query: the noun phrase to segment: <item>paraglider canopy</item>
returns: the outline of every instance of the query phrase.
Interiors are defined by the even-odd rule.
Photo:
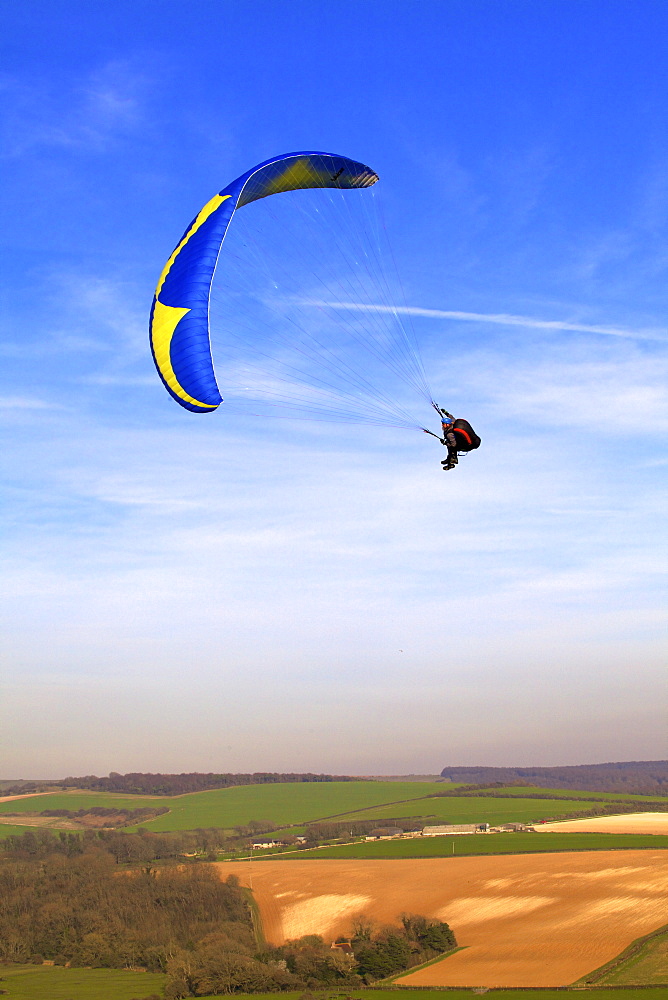
[[[194,412],[212,412],[223,400],[215,378],[210,342],[209,309],[211,285],[221,247],[234,212],[256,200],[275,194],[307,188],[332,188],[347,189],[371,187],[378,179],[377,174],[364,164],[336,154],[310,151],[288,153],[263,162],[243,174],[207,202],[190,224],[165,265],[158,281],[150,317],[150,343],[157,370],[167,390],[180,405]]]

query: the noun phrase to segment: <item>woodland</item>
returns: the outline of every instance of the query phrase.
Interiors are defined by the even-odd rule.
[[[546,788],[656,795],[668,794],[668,760],[606,763],[591,765],[575,765],[555,767],[465,767],[447,766],[441,772],[441,777],[453,782],[478,784],[509,783],[520,782]]]
[[[217,993],[273,992],[328,987],[348,989],[367,984],[413,967],[456,947],[455,937],[446,923],[404,914],[398,927],[384,928],[361,922],[352,928],[350,939],[333,947],[314,935],[276,947],[262,945],[248,894],[233,875],[222,882],[215,867],[190,858],[156,864],[156,850],[164,838],[163,853],[174,859],[178,839],[124,834],[114,831],[79,834],[30,831],[7,839],[0,865],[0,961],[102,968],[137,968],[166,973],[165,997],[174,1000]],[[144,843],[146,861],[136,858],[136,847]]]

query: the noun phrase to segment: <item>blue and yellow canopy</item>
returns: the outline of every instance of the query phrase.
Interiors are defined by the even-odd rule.
[[[220,250],[231,219],[236,209],[269,195],[305,188],[358,188],[372,186],[379,178],[368,166],[345,157],[321,152],[295,152],[276,157],[259,164],[239,177],[210,200],[191,223],[167,261],[158,281],[150,317],[150,343],[157,370],[167,390],[178,403],[194,412],[209,412],[216,409],[222,401],[215,377],[210,344],[209,319],[210,290]]]

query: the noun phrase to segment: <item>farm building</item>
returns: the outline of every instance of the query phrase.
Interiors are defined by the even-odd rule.
[[[422,835],[427,836],[460,835],[468,834],[487,833],[491,830],[488,823],[479,823],[477,824],[448,824],[433,826],[427,826],[423,828]]]
[[[285,846],[283,841],[270,837],[258,837],[253,841],[251,845],[253,849],[263,849],[281,846]]]

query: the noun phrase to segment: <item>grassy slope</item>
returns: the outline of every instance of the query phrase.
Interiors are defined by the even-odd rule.
[[[668,984],[668,934],[646,943],[640,953],[625,962],[617,969],[602,978],[601,985],[648,985],[661,983]]]
[[[350,997],[354,1000],[434,1000],[470,1000],[475,995],[471,989],[424,990],[402,988],[393,990],[369,989],[338,992],[332,989],[324,991],[324,996]],[[594,988],[578,995],[585,1000],[628,1000],[632,997],[638,1000],[666,1000],[665,988],[619,989],[602,989]],[[485,994],[491,1000],[564,1000],[564,991],[555,989],[526,989],[494,989]],[[235,994],[235,1000],[299,1000],[300,993],[292,992],[277,994]],[[314,991],[316,997],[323,995],[323,991]],[[200,1000],[216,1000],[211,995]],[[110,996],[109,1000],[116,1000]]]
[[[75,791],[28,798],[0,804],[0,813],[27,812],[38,813],[45,809],[76,809],[98,806],[134,809],[143,807],[168,806],[170,812],[145,825],[151,830],[187,830],[202,827],[222,827],[229,828],[256,820],[282,825],[294,824],[402,800],[411,800],[443,788],[442,784],[433,782],[358,782],[301,783],[241,786],[193,793],[175,797],[153,796],[130,796],[117,794]]]
[[[32,812],[37,814],[46,809],[67,809],[73,811],[83,808],[102,807],[111,807],[133,809],[169,805],[170,800],[159,796],[131,796],[112,793],[102,793],[82,791],[72,791],[36,796],[0,803],[0,814],[4,815],[17,812]],[[21,819],[17,816],[16,825],[0,823],[0,840],[14,834],[21,834],[29,830],[35,832],[36,827],[21,825]],[[40,826],[40,829],[48,829],[48,826]]]
[[[51,966],[17,965],[0,965],[0,989],[7,991],[7,1000],[96,1000],[131,1000],[138,997],[145,997],[153,993],[162,996],[165,979],[164,975],[121,970],[99,969],[69,969]]]
[[[579,980],[579,985],[592,983],[598,986],[620,986],[624,985],[645,986],[668,983],[668,925],[663,928],[633,942],[615,959]]]
[[[668,809],[668,796],[631,794],[615,792],[591,792],[584,790],[554,789],[535,786],[509,787],[497,789],[489,789],[485,794],[497,797],[507,797],[517,795],[530,797],[546,795],[555,798],[580,799],[588,799],[592,797],[613,801],[632,801],[664,804]]]
[[[431,823],[464,823],[487,822],[493,825],[512,822],[537,822],[546,817],[568,815],[595,807],[597,803],[585,800],[549,799],[500,799],[495,797],[471,796],[453,796],[449,797],[433,797],[397,805],[386,805],[360,813],[351,812],[340,819],[384,819],[410,817],[430,817]]]
[[[103,793],[83,791],[73,791],[34,796],[0,803],[0,814],[20,812],[31,812],[38,813],[47,809],[66,809],[74,811],[82,808],[103,807],[111,807],[131,809],[169,805],[170,800],[159,796],[133,796],[114,793]]]
[[[473,855],[531,853],[544,853],[581,850],[640,849],[668,849],[668,836],[568,833],[507,833],[501,834],[405,839],[353,844],[280,854],[267,853],[258,857],[258,861],[279,857],[289,860],[337,858],[335,859],[368,859],[429,858],[456,855]]]
[[[8,1000],[114,1000],[130,1000],[134,997],[144,997],[152,993],[162,994],[165,979],[161,974],[137,973],[121,970],[91,969],[65,969],[43,966],[0,966],[0,988],[7,990]],[[403,996],[409,1000],[471,1000],[472,990],[456,989],[444,991],[403,989],[399,990],[368,989],[351,991],[355,1000],[399,1000]],[[627,1000],[637,996],[639,1000],[665,1000],[665,988],[650,988],[640,989],[590,989],[583,995],[589,1000]],[[563,1000],[564,990],[503,989],[491,991],[490,995],[496,1000]],[[277,994],[236,994],[238,1000],[299,1000],[300,992]],[[326,995],[338,995],[336,990],[325,990]],[[215,1000],[210,996],[201,1000]]]
[[[11,835],[19,835],[29,831],[35,831],[35,827],[29,826],[0,824],[0,841],[5,838]]]
[[[251,820],[266,821],[283,826],[305,822],[402,800],[411,800],[443,787],[437,783],[395,782],[327,782],[245,786],[192,794],[164,801],[172,811],[145,825],[152,830],[183,830],[201,827],[230,827],[247,824]]]

